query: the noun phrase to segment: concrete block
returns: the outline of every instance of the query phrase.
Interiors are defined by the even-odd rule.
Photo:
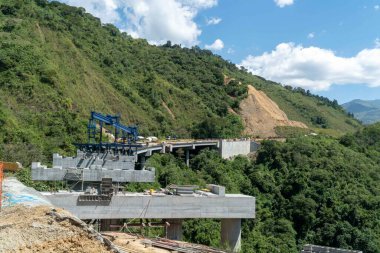
[[[208,184],[207,187],[211,192],[219,196],[225,196],[225,187],[223,186],[221,186],[213,184]]]
[[[250,153],[251,141],[249,140],[220,140],[219,150],[222,157],[222,158],[226,159],[231,158],[238,155],[246,155]]]

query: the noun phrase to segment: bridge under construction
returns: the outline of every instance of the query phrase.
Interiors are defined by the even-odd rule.
[[[223,158],[230,158],[237,155],[245,155],[257,151],[259,144],[248,139],[230,140],[165,141],[160,143],[139,143],[138,128],[133,126],[125,126],[120,123],[120,115],[103,115],[92,111],[88,126],[88,143],[76,144],[78,150],[75,157],[64,157],[58,154],[53,154],[53,160],[51,169],[38,162],[32,162],[32,180],[41,181],[65,181],[70,187],[71,191],[62,191],[55,193],[45,192],[41,193],[55,206],[66,209],[81,219],[91,221],[98,221],[101,231],[108,231],[125,226],[125,219],[161,219],[169,239],[181,240],[182,234],[182,220],[204,218],[221,219],[221,239],[223,245],[227,245],[235,252],[240,251],[241,239],[241,219],[248,219],[255,218],[255,197],[239,194],[225,194],[225,187],[216,185],[208,185],[206,189],[200,189],[196,186],[168,186],[158,192],[151,190],[144,193],[126,193],[119,184],[131,182],[155,182],[155,168],[146,167],[145,160],[155,153],[170,153],[182,149],[185,155],[185,161],[188,166],[191,155],[204,148],[210,148],[217,149]],[[103,142],[103,134],[105,125],[114,128],[113,137],[114,143]]]

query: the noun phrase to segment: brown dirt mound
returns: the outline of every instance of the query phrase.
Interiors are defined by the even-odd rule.
[[[5,208],[0,212],[0,252],[52,252],[56,253],[71,252],[86,252],[90,253],[101,252],[112,252],[97,238],[95,233],[91,233],[90,229],[85,229],[81,226],[86,225],[67,212],[59,209],[55,211],[50,207],[45,206],[29,207],[19,205],[11,207]]]
[[[256,90],[252,85],[248,85],[248,97],[240,103],[240,113],[243,119],[245,125],[245,129],[244,133],[248,135],[255,136],[259,136],[264,138],[269,137],[276,137],[275,127],[280,126],[289,126],[303,128],[308,128],[305,124],[301,122],[289,120],[286,114],[279,108],[277,104],[268,97],[264,92]]]

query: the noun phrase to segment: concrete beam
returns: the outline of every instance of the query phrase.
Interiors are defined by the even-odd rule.
[[[227,246],[232,252],[240,252],[241,246],[241,219],[222,219],[221,222],[221,242],[223,246]]]
[[[43,194],[53,205],[66,209],[81,219],[115,219],[138,218],[175,219],[198,218],[218,218],[222,219],[245,218],[255,218],[255,197],[238,194],[227,194],[223,197],[210,193],[207,195],[193,195],[187,196],[165,195],[145,195],[141,193],[128,193],[124,194],[120,193],[112,197],[111,202],[104,204],[93,202],[78,202],[79,193],[52,193],[44,192]]]

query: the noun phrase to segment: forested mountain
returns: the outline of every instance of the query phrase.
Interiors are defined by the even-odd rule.
[[[351,101],[342,105],[342,106],[347,112],[352,113],[355,117],[356,118],[361,121],[365,124],[371,124],[380,121],[380,100],[363,100],[358,99]]]
[[[86,13],[84,9],[72,7],[54,1],[38,0],[0,0],[0,141],[1,145],[0,156],[12,154],[27,164],[32,160],[49,160],[52,152],[68,153],[74,151],[73,142],[84,141],[88,115],[91,109],[106,113],[120,113],[124,123],[138,124],[142,135],[176,135],[182,137],[240,137],[244,127],[239,114],[239,104],[247,95],[247,85],[251,84],[257,89],[265,92],[287,115],[290,120],[301,121],[314,130],[337,135],[355,130],[360,124],[349,117],[335,101],[312,95],[309,91],[282,86],[251,74],[207,50],[202,50],[198,47],[184,48],[170,43],[160,46],[149,45],[144,39],[132,39],[127,33],[122,33],[112,25],[104,25],[96,18]]]
[[[145,40],[132,38],[111,25],[105,25],[82,9],[44,0],[0,0],[0,160],[18,160],[27,165],[32,161],[49,161],[53,152],[68,153],[74,151],[73,142],[85,141],[87,117],[92,109],[107,113],[120,113],[124,123],[138,124],[142,134],[162,136],[175,134],[184,137],[240,137],[244,127],[239,112],[240,104],[247,96],[247,85],[251,85],[274,101],[290,120],[303,122],[313,131],[323,133],[315,137],[292,132],[292,137],[283,142],[265,141],[255,159],[240,157],[225,161],[215,152],[207,150],[192,158],[189,168],[176,155],[155,155],[147,162],[157,169],[156,182],[152,184],[130,184],[125,187],[131,191],[159,187],[169,184],[197,184],[214,183],[225,185],[230,193],[240,192],[257,197],[257,219],[243,221],[243,252],[298,252],[301,245],[309,243],[357,249],[370,253],[380,253],[380,220],[379,216],[380,198],[380,125],[376,124],[360,129],[360,124],[346,113],[336,102],[316,96],[305,90],[281,85],[253,75],[207,50],[202,50],[198,47],[184,48],[170,43],[160,46],[149,45]],[[185,224],[185,238],[190,241],[219,246],[219,223],[208,220],[187,220]],[[28,169],[20,171],[19,178],[28,185],[47,190],[50,185],[31,182]]]

